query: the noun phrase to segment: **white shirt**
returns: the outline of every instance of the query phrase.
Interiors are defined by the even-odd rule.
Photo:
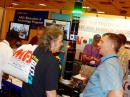
[[[6,64],[7,64],[8,60],[10,59],[13,54],[13,49],[10,47],[9,43],[5,40],[4,40],[0,42],[0,90],[1,88],[2,74],[3,74],[2,70],[2,66]]]

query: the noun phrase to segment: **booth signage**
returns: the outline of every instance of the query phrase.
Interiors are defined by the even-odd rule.
[[[111,18],[100,17],[88,16],[81,16],[79,26],[77,39],[75,40],[77,40],[76,47],[76,53],[78,52],[82,52],[86,44],[87,42],[87,44],[92,43],[93,37],[95,34],[99,34],[101,35],[105,33],[111,32],[112,33],[122,33],[126,35],[128,41],[130,41],[130,20],[128,19],[121,19],[117,18],[119,19]],[[85,43],[83,42],[86,41]],[[77,54],[76,56],[78,56]]]
[[[44,25],[44,19],[47,19],[48,17],[48,11],[38,11],[24,10],[17,10],[15,11],[14,22],[17,22],[25,24],[30,24],[31,26],[31,28],[35,28],[40,25]]]

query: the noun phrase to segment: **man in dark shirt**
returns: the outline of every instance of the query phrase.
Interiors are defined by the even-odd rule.
[[[52,26],[45,28],[44,36],[43,34],[41,37],[39,43],[39,45],[35,50],[32,57],[36,59],[34,60],[38,60],[38,62],[35,68],[34,72],[33,80],[31,85],[24,83],[23,86],[22,93],[22,97],[57,97],[56,91],[58,87],[58,64],[55,57],[54,57],[52,53],[58,52],[60,49],[62,45],[62,41],[63,37],[61,30],[54,26]]]

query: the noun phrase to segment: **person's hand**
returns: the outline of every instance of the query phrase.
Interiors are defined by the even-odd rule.
[[[90,64],[94,65],[95,64],[101,60],[95,57],[91,57]]]
[[[96,62],[95,60],[92,60],[91,59],[90,64],[94,65]]]
[[[98,62],[101,60],[95,57],[94,57],[90,59],[97,62]]]
[[[91,60],[91,56],[90,58],[87,54],[83,54],[82,57],[82,62],[86,63],[84,62],[89,61]]]

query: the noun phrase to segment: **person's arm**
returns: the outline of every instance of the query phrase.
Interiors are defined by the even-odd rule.
[[[123,97],[123,90],[112,90],[108,93],[107,97]]]
[[[99,62],[101,60],[95,57],[94,57],[90,59],[93,60],[97,62]]]
[[[59,71],[58,67],[58,63],[55,58],[54,58],[52,54],[50,54],[48,55],[49,59],[48,57],[47,67],[48,65],[46,72],[46,78],[43,78],[43,80],[46,80],[45,88],[47,97],[57,97],[57,95],[56,91],[58,88],[58,79],[59,73],[58,69]]]
[[[87,54],[83,54],[82,57],[82,61],[84,62],[92,60],[91,59]]]
[[[89,45],[86,45],[83,51],[82,58],[82,62],[85,63],[91,61],[91,56],[88,55],[88,54],[90,51],[91,45],[87,44]]]
[[[53,91],[46,91],[46,93],[47,97],[57,97],[57,95],[56,90],[51,90]]]

